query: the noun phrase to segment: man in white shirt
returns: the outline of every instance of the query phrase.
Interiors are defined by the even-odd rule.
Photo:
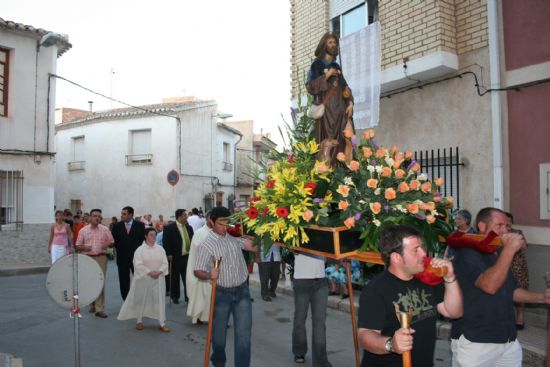
[[[294,287],[294,303],[295,307],[292,338],[292,348],[295,363],[305,363],[305,356],[307,352],[307,339],[305,323],[309,306],[311,303],[312,335],[312,365],[318,367],[332,367],[327,357],[326,340],[326,315],[328,295],[329,291],[327,279],[325,277],[325,258],[320,256],[305,253],[295,254],[293,289]]]
[[[193,208],[191,212],[191,217],[190,215],[187,219],[188,224],[192,227],[194,232],[198,231],[198,229],[199,229],[205,225],[205,219],[199,216],[199,212],[197,208]]]

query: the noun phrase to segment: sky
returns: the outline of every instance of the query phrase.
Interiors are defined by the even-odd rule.
[[[161,98],[192,95],[202,99],[214,99],[218,104],[218,111],[234,115],[228,120],[253,120],[255,132],[271,133],[273,139],[280,144],[278,126],[285,120],[289,121],[290,91],[290,5],[288,0],[263,1],[253,0],[180,0],[176,1],[162,0],[147,2],[140,0],[96,0],[89,2],[74,0],[2,0],[1,18],[68,35],[73,47],[58,59],[57,74],[93,90],[133,105],[161,103]],[[95,111],[124,106],[84,91],[63,81],[57,80],[56,107],[88,108],[88,101],[92,100]]]

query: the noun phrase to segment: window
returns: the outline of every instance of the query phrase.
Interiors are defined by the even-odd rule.
[[[68,162],[68,171],[85,170],[85,139],[83,135],[78,137],[72,137],[72,161]]]
[[[540,178],[540,219],[546,220],[550,218],[550,163],[539,164]]]
[[[23,179],[22,171],[0,171],[0,227],[2,230],[9,229],[18,229],[22,228],[23,220],[22,221]]]
[[[8,116],[8,92],[9,70],[9,53],[10,53],[8,49],[0,48],[0,116]]]
[[[230,162],[230,144],[225,142],[223,144],[223,159],[222,166],[223,170],[227,171],[231,171],[232,169],[232,165]]]
[[[130,131],[130,136],[129,153],[126,157],[126,164],[129,165],[152,164],[152,157],[153,159],[151,144],[151,129],[147,129],[145,130],[134,130]]]
[[[331,30],[340,37],[343,37],[351,34],[378,20],[378,0],[369,0],[346,12],[331,19]]]

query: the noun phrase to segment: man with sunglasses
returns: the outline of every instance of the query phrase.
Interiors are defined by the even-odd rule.
[[[416,366],[433,366],[433,361],[436,337],[436,322],[438,313],[451,318],[462,317],[462,295],[451,262],[443,259],[432,259],[431,266],[435,268],[446,266],[448,271],[443,277],[443,283],[433,286],[424,283],[413,276],[424,271],[424,261],[426,257],[426,251],[423,246],[421,234],[414,229],[400,225],[393,225],[381,231],[379,247],[386,267],[383,273],[368,283],[360,295],[358,330],[360,343],[364,350],[362,366],[402,366],[402,353],[411,351],[412,364]],[[412,312],[409,328],[401,328],[396,314],[396,310]]]

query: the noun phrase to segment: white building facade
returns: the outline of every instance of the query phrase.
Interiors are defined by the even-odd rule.
[[[104,218],[119,216],[121,208],[128,205],[134,207],[136,215],[152,214],[155,219],[161,214],[166,218],[172,218],[176,209],[181,208],[190,209],[194,207],[207,209],[213,205],[228,205],[228,198],[234,194],[234,147],[240,137],[239,132],[218,121],[217,106],[214,101],[186,101],[98,112],[72,122],[64,122],[56,126],[57,167],[56,206],[62,208],[81,209],[86,212],[94,208],[102,208]]]
[[[48,264],[47,244],[50,223],[54,220],[54,190],[55,180],[54,161],[55,157],[54,138],[55,80],[50,75],[56,72],[58,58],[71,47],[67,37],[41,29],[0,18],[0,234],[0,266],[5,264],[9,265],[31,263]]]

